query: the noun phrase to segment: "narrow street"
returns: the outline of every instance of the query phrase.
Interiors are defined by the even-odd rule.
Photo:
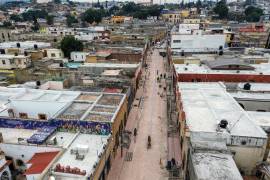
[[[143,97],[139,106],[133,106],[128,118],[126,129],[132,132],[136,126],[138,130],[138,134],[136,138],[136,142],[134,142],[134,137],[131,138],[132,141],[130,145],[129,149],[124,149],[122,159],[119,149],[115,159],[112,164],[112,167],[109,174],[108,179],[113,180],[162,180],[169,176],[165,167],[168,158],[167,149],[167,117],[166,94],[164,89],[165,85],[164,77],[160,82],[157,82],[157,72],[164,74],[165,72],[163,60],[163,57],[159,55],[158,50],[154,50],[153,53],[148,60],[148,69],[143,73],[143,77],[146,77],[145,88],[142,85],[137,92],[134,104],[139,104],[137,100]],[[147,150],[147,137],[151,135],[151,148]],[[160,97],[161,93],[163,97]]]

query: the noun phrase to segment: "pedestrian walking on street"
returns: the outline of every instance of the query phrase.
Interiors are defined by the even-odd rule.
[[[134,144],[136,142],[137,130],[138,129],[134,128],[134,134],[133,132],[134,138]]]

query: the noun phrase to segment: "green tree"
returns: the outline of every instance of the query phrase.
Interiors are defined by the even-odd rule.
[[[61,0],[54,0],[53,2],[56,4],[61,4]]]
[[[46,21],[48,25],[53,25],[54,23],[54,16],[50,15],[47,15],[46,17]]]
[[[259,8],[252,6],[250,6],[246,8],[245,11],[246,20],[249,22],[257,22],[261,19],[260,18],[263,14],[263,10]]]
[[[66,22],[68,27],[73,27],[71,26],[75,23],[78,23],[78,20],[72,15],[68,14],[66,17]]]
[[[12,20],[16,22],[20,22],[23,21],[22,17],[18,15],[14,14],[13,13],[10,17],[10,20]]]
[[[3,23],[3,27],[10,28],[12,25],[13,24],[9,21],[4,21]]]
[[[22,13],[22,17],[24,21],[32,21],[38,18],[42,18],[45,19],[48,14],[46,10],[42,9],[43,10],[30,10],[26,12]]]
[[[106,14],[104,10],[100,9],[89,9],[87,10],[83,13],[81,18],[82,20],[87,22],[91,24],[94,22],[98,24],[99,23],[103,20],[102,19]]]
[[[65,36],[62,40],[60,45],[61,49],[64,53],[65,57],[71,58],[70,57],[70,53],[73,51],[82,51],[83,49],[83,43],[80,41],[75,39],[74,36]]]
[[[229,10],[226,4],[226,1],[224,0],[220,0],[216,5],[214,8],[214,12],[219,15],[220,20],[221,19],[224,19],[228,17],[228,12]]]
[[[34,16],[34,19],[32,29],[34,31],[38,31],[40,27],[40,26],[36,18]]]

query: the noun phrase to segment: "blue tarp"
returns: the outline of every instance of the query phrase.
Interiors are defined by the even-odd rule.
[[[27,140],[28,143],[37,144],[42,144],[46,141],[48,137],[56,131],[57,127],[49,126],[45,126],[41,128],[40,128],[37,133],[34,134],[29,138]]]

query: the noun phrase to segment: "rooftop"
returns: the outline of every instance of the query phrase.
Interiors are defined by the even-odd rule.
[[[255,123],[268,133],[270,133],[270,112],[262,112],[252,111],[248,111],[249,116],[250,116],[254,123]]]
[[[99,159],[99,155],[103,152],[103,148],[107,143],[108,136],[93,135],[85,134],[80,134],[65,152],[54,165],[54,173],[58,176],[74,176],[73,174],[65,172],[61,172],[61,168],[57,168],[57,166],[65,167],[69,166],[70,168],[71,169],[76,167],[80,169],[81,172],[86,171],[85,175],[89,175],[93,172],[95,168],[94,166],[98,163]],[[82,155],[81,159],[76,155],[75,151],[79,153],[79,155]]]
[[[81,67],[97,67],[112,68],[136,68],[140,65],[138,64],[124,64],[108,63],[85,63],[80,66]]]
[[[26,170],[25,175],[36,174],[41,174],[46,168],[53,160],[59,152],[60,151],[57,151],[53,152],[47,152],[35,153],[34,156],[26,163],[30,165],[30,167]]]
[[[109,122],[113,122],[116,115],[125,98],[124,94],[117,93],[95,92],[67,91],[45,90],[38,89],[18,88],[12,88],[0,87],[0,116],[5,117],[20,117],[20,113],[27,113],[27,119],[39,119],[39,114],[41,113],[46,115],[46,119],[57,118],[55,119],[69,120],[96,121]]]
[[[87,121],[102,122],[113,122],[115,116],[118,111],[119,106],[121,105],[125,98],[126,97],[122,94],[110,93],[88,93],[84,92],[86,93],[81,93],[81,95],[64,109],[57,114],[57,119],[68,120],[72,119],[77,120]]]
[[[179,90],[181,94],[181,100],[183,105],[183,109],[185,113],[187,126],[191,132],[206,132],[216,134],[222,134],[226,136],[241,136],[262,138],[266,138],[265,132],[258,126],[254,123],[248,115],[240,106],[228,92],[227,94],[224,84],[220,83],[178,83]],[[228,124],[226,131],[218,131],[218,125],[221,120],[226,120]]]
[[[24,129],[6,128],[0,128],[0,134],[1,132],[3,137],[4,143],[15,143],[13,144],[22,143],[27,143],[27,141],[26,140],[31,137],[31,136],[37,132],[37,130]],[[13,133],[10,133],[11,132]]]
[[[270,84],[268,83],[248,83],[252,86],[250,86],[250,91],[270,91]],[[237,85],[238,89],[243,89],[245,84],[247,83],[238,83]]]
[[[215,180],[219,179],[226,180],[241,180],[243,179],[240,173],[239,172],[237,167],[231,155],[226,154],[214,153],[194,153],[192,156],[192,162],[194,167],[195,175],[201,180]],[[194,179],[196,179],[195,176]]]
[[[46,48],[51,46],[51,44],[46,42],[42,42],[30,41],[26,41],[20,42],[14,41],[12,42],[6,42],[0,43],[0,49],[11,48],[17,48],[17,44],[19,43],[20,44],[20,48],[27,49],[33,49],[34,47],[35,44],[36,46],[37,44],[38,48]]]
[[[270,98],[270,93],[266,92],[266,93],[261,92],[247,91],[232,91],[234,92],[230,92],[231,96],[232,96],[237,99],[252,99],[256,100],[254,99],[265,100],[269,100]]]
[[[264,63],[262,64],[251,65],[249,66],[256,68],[253,70],[214,70],[207,66],[208,65],[188,64],[174,64],[175,69],[177,73],[182,74],[223,74],[248,74],[259,75],[263,74],[266,75],[270,75],[270,64],[266,63]]]

